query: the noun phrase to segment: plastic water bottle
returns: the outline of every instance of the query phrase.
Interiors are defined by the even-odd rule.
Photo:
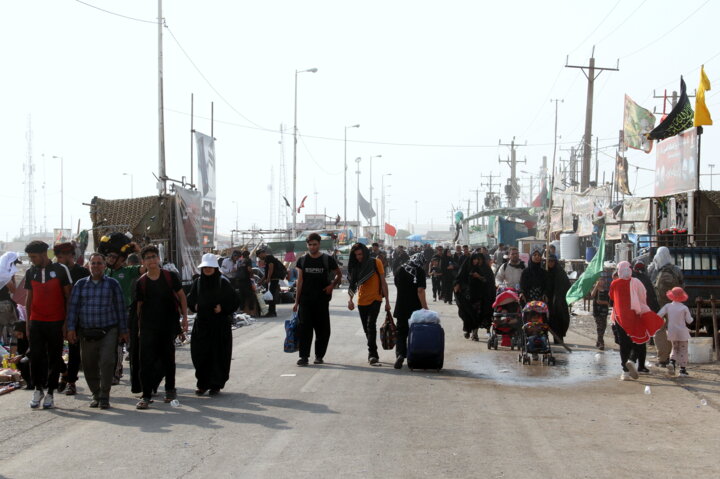
[[[170,404],[172,407],[176,407],[176,408],[181,406],[180,402],[176,399],[175,399],[171,401]]]
[[[707,406],[707,400],[703,398],[703,399],[700,400],[700,405],[703,406]]]
[[[644,394],[646,395],[650,395],[652,394],[651,389],[649,385],[646,385],[644,389]]]

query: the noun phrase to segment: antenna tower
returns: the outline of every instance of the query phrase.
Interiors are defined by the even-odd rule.
[[[28,127],[26,135],[27,145],[27,154],[25,163],[23,167],[25,178],[24,184],[23,219],[23,225],[21,231],[21,236],[27,235],[31,235],[37,232],[35,220],[35,214],[34,201],[35,197],[34,180],[34,166],[32,156],[32,140],[33,136],[31,124],[31,117],[28,115]]]

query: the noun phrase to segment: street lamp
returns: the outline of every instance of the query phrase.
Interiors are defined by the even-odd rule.
[[[359,189],[360,175],[360,167],[361,157],[358,157],[354,160],[357,164],[356,174],[357,176],[357,193],[356,197],[357,201],[356,220],[358,224],[358,234],[360,230],[360,204],[359,199],[360,193]]]
[[[344,211],[343,215],[344,223],[344,229],[347,230],[347,130],[350,128],[358,128],[361,126],[358,124],[349,126],[345,126],[344,147],[344,202]]]
[[[297,185],[297,78],[299,73],[315,73],[319,70],[316,67],[304,70],[295,70],[294,95],[294,114],[293,143],[293,216],[292,239],[295,239],[297,232],[297,193],[296,189]]]
[[[713,191],[713,170],[715,166],[714,164],[708,164],[708,167],[709,165],[711,171],[710,176],[710,191]]]
[[[369,201],[372,206],[373,198],[372,174],[372,162],[373,158],[382,158],[382,155],[376,155],[370,157],[369,178],[369,189],[370,187],[369,200]],[[369,224],[372,230],[372,219],[373,218],[369,219]]]
[[[384,179],[387,176],[392,176],[392,173],[388,173],[381,175],[381,198],[380,217],[381,221],[380,227],[382,227],[383,234],[383,238],[386,239],[384,231],[385,231],[385,211],[386,199]]]
[[[238,229],[238,220],[239,216],[238,209],[238,205],[237,201],[233,200],[232,203],[235,204],[236,210],[235,232],[237,235]],[[235,247],[234,246],[233,236],[231,233],[231,248]]]
[[[133,191],[134,187],[133,185],[134,181],[133,174],[131,173],[123,173],[122,172],[123,176],[128,176],[130,177],[130,181],[131,199],[134,198],[134,193]]]
[[[54,159],[60,159],[60,164],[61,180],[60,191],[61,199],[60,203],[61,209],[61,234],[64,234],[64,156],[53,156]]]

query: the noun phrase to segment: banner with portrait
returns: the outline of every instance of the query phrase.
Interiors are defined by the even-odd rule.
[[[215,215],[216,193],[216,163],[214,143],[214,138],[196,131],[194,133],[197,163],[197,189],[201,196],[201,244],[204,248],[209,249],[214,247],[215,239],[215,230],[216,220]]]
[[[176,198],[175,209],[176,225],[176,241],[177,255],[179,262],[177,266],[181,274],[181,279],[185,282],[191,281],[193,274],[199,273],[197,266],[201,261],[203,250],[201,242],[201,211],[202,197],[200,192],[179,187],[175,187]]]

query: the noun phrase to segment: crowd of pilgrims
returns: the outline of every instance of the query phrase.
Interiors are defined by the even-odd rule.
[[[531,250],[529,265],[520,259],[519,249],[501,244],[491,253],[484,245],[472,250],[466,245],[453,248],[427,245],[410,247],[407,251],[403,246],[387,251],[394,271],[410,256],[420,253],[426,258],[426,274],[431,278],[433,300],[457,305],[459,318],[463,321],[463,330],[466,338],[479,341],[479,329],[489,329],[493,315],[493,306],[498,288],[511,288],[517,291],[524,302],[541,301],[547,303],[550,311],[550,326],[560,340],[565,337],[569,327],[570,313],[565,297],[571,285],[568,275],[559,263],[552,244],[547,254],[541,247],[535,247]]]

